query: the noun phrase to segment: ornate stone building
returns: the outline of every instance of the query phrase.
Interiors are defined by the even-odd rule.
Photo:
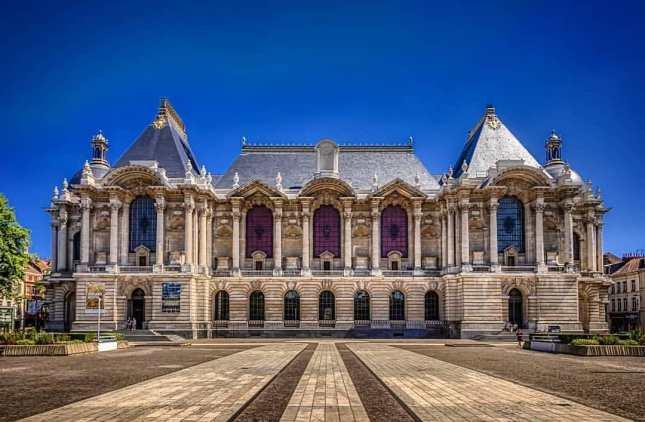
[[[602,219],[606,210],[600,197],[561,157],[562,141],[554,132],[546,141],[546,163],[541,166],[499,119],[490,106],[469,134],[455,165],[442,175],[431,175],[415,154],[412,139],[402,145],[340,145],[326,138],[314,145],[251,145],[243,139],[240,155],[223,175],[214,175],[198,165],[187,138],[184,124],[167,100],[162,100],[157,116],[119,160],[111,166],[107,158],[108,141],[100,132],[91,140],[92,159],[54,194],[51,202],[53,273],[48,282],[50,328],[85,330],[96,327],[100,290],[103,329],[121,329],[128,317],[134,317],[139,327],[198,336],[266,334],[281,335],[349,335],[357,331],[379,335],[422,335],[442,327],[451,336],[499,332],[510,322],[532,330],[557,325],[564,331],[606,331],[607,278],[602,273]]]

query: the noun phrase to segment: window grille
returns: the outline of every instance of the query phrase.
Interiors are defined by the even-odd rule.
[[[246,257],[251,258],[253,252],[260,251],[264,252],[268,258],[272,257],[273,249],[273,215],[271,210],[265,206],[258,206],[250,209],[246,215]]]
[[[393,291],[390,296],[389,307],[389,316],[391,321],[401,321],[405,320],[405,297],[403,293],[399,291]]]
[[[300,321],[300,297],[297,291],[291,290],[285,294],[284,299],[284,321]]]
[[[222,321],[229,320],[229,294],[225,291],[220,291],[215,295],[214,302],[214,320],[218,321]]]
[[[433,291],[428,291],[425,295],[425,320],[430,321],[439,320],[439,299],[437,293]]]
[[[250,295],[249,306],[250,307],[249,312],[250,320],[255,321],[264,321],[265,317],[265,303],[264,296],[263,292],[259,291],[255,291]]]
[[[365,321],[371,320],[370,311],[370,296],[366,291],[362,290],[357,292],[354,296],[354,320]]]
[[[328,251],[336,257],[340,257],[340,215],[337,209],[330,205],[323,205],[314,212],[313,225],[314,256],[319,257],[323,252]]]
[[[509,247],[514,246],[520,252],[524,252],[524,212],[522,203],[518,199],[511,197],[504,197],[499,200],[499,207],[497,213],[497,225],[498,251],[502,252]]]
[[[156,211],[154,205],[154,199],[142,196],[135,199],[130,206],[129,225],[129,251],[133,253],[138,246],[145,246],[149,251],[156,251]]]
[[[335,320],[335,298],[333,293],[329,291],[322,291],[319,296],[319,320]]]
[[[399,251],[404,259],[408,257],[408,224],[407,213],[401,206],[388,206],[383,211],[381,215],[381,257],[386,258],[388,254],[393,251]]]

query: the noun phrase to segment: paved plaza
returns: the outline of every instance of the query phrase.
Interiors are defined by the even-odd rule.
[[[645,416],[637,410],[631,414],[623,409],[602,407],[582,395],[572,397],[571,392],[557,389],[550,391],[541,384],[531,389],[531,375],[523,374],[527,382],[512,382],[511,377],[493,375],[477,368],[447,362],[446,356],[492,359],[496,356],[512,360],[533,359],[537,364],[561,369],[563,377],[569,377],[566,366],[585,365],[592,374],[613,369],[631,370],[637,377],[645,368],[645,362],[639,358],[629,361],[603,359],[589,360],[574,357],[522,351],[509,344],[499,344],[494,347],[473,347],[472,342],[461,342],[462,347],[448,347],[440,342],[311,340],[307,341],[235,341],[197,342],[189,347],[137,347],[129,350],[65,358],[36,358],[34,370],[47,363],[53,366],[70,364],[83,369],[92,361],[109,369],[110,363],[130,353],[131,359],[147,360],[149,365],[176,370],[123,387],[116,383],[111,391],[97,390],[95,397],[81,396],[75,401],[54,406],[48,411],[28,417],[30,421],[69,420],[80,421],[179,420],[248,421],[391,421],[373,403],[383,398],[367,396],[361,386],[371,382],[385,387],[382,394],[391,396],[390,406],[394,403],[413,420],[431,421],[540,420],[645,420]],[[17,371],[28,377],[24,359],[12,367],[12,359],[0,360],[0,392],[4,390]],[[272,394],[268,404],[260,398],[277,385],[287,394]],[[373,377],[356,377],[356,365],[363,366]],[[66,370],[60,369],[61,383],[51,388],[64,388]],[[0,409],[0,420],[15,420],[17,415],[5,414]],[[356,357],[350,361],[343,357],[342,350]],[[296,370],[293,365],[305,355],[306,359]],[[88,380],[94,379],[100,373],[88,371]],[[176,355],[175,365],[168,360],[169,355]],[[643,396],[640,392],[633,400],[642,402]],[[190,361],[190,365],[182,365],[181,360]],[[616,390],[627,387],[616,384]],[[262,417],[269,414],[282,416]],[[254,408],[250,414],[244,410]]]

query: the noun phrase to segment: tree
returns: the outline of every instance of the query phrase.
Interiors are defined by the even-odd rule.
[[[13,297],[15,293],[17,284],[24,278],[25,270],[30,258],[28,252],[28,248],[30,240],[30,235],[28,230],[24,228],[17,222],[14,210],[9,205],[7,198],[2,194],[0,194],[0,295],[9,298]]]

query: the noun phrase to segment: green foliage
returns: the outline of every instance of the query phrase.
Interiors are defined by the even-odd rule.
[[[32,345],[36,344],[33,340],[29,339],[19,339],[21,340],[17,340],[15,344],[18,345]]]
[[[639,344],[639,342],[635,340],[629,339],[625,340],[620,340],[619,344],[621,345],[630,346],[638,346]]]
[[[18,224],[14,211],[10,206],[5,196],[0,193],[0,295],[7,297],[14,297],[17,283],[24,278],[26,265],[28,264],[30,257],[27,252],[30,239],[29,231]]]
[[[620,340],[618,336],[612,335],[607,335],[605,336],[598,336],[597,338],[600,345],[615,345],[619,344]]]
[[[84,342],[88,343],[93,342],[96,340],[96,333],[86,333],[84,337]]]
[[[55,342],[60,343],[66,343],[71,341],[71,337],[70,336],[66,334],[61,334],[63,335],[56,335],[55,338]]]
[[[11,331],[13,332],[1,332],[0,335],[0,344],[7,345],[11,345],[16,344],[17,341],[22,339],[22,337],[19,333],[15,332]]]
[[[637,330],[633,330],[628,333],[629,335],[629,340],[633,340],[641,344],[645,344],[645,331]]]
[[[34,340],[35,344],[40,345],[54,344],[54,336],[45,332],[39,332],[34,336]]]
[[[599,343],[600,342],[596,339],[590,338],[576,338],[578,339],[573,339],[569,344],[573,346],[598,345]]]

